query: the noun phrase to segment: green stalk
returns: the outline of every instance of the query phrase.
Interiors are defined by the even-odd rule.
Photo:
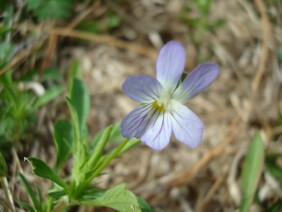
[[[100,163],[95,170],[91,176],[86,179],[83,183],[79,185],[72,197],[74,199],[76,199],[81,193],[89,184],[92,180],[94,178],[99,175],[104,168],[115,158],[121,155],[121,153],[125,152],[126,150],[130,149],[131,145],[133,146],[137,144],[137,142],[136,141],[132,143],[133,144],[127,146],[127,145],[131,139],[125,139],[119,146],[107,155],[101,158]]]
[[[125,139],[119,146],[110,153],[108,154],[110,155],[105,156],[104,160],[101,161],[101,166],[100,164],[91,176],[90,178],[92,179],[100,174],[100,173],[111,161],[112,160],[118,156],[120,155],[122,154],[120,154],[126,145],[130,140],[131,139]]]
[[[88,164],[89,164],[88,166],[91,170],[94,167],[100,158],[103,150],[104,150],[105,146],[107,143],[109,139],[112,129],[113,126],[112,125],[107,128],[106,128],[101,137],[101,138],[98,143],[91,158],[89,160]]]

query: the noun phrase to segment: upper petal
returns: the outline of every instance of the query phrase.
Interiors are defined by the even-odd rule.
[[[147,75],[138,75],[136,76],[132,76],[127,78],[122,87],[123,92],[127,95],[132,99],[138,102],[146,102],[154,100],[158,98],[159,98],[161,90],[162,90],[162,85],[155,79]]]
[[[203,130],[203,124],[199,117],[193,113],[190,109],[180,103],[176,102],[178,101],[173,101],[173,110],[171,114],[171,117],[172,127],[175,137],[181,142],[187,145],[192,148],[196,147],[201,143]]]
[[[197,66],[185,79],[177,89],[174,94],[175,99],[183,103],[192,98],[204,90],[215,80],[219,73],[219,67],[214,63],[210,62],[206,62]]]
[[[185,65],[186,55],[184,47],[178,42],[176,41],[171,41],[164,45],[161,49],[157,60],[156,69],[156,77],[158,81],[160,81],[163,86],[173,90],[176,86],[183,72]]]
[[[158,117],[158,111],[154,108],[153,108],[151,104],[145,104],[136,108],[132,111],[122,120],[121,125],[121,135],[127,138],[131,138],[135,137],[137,138],[141,138],[141,137],[151,125]]]
[[[167,146],[169,142],[171,135],[172,130],[171,125],[170,115],[167,113],[160,113],[158,117],[146,131],[144,135],[141,137],[141,141],[143,142],[151,148],[155,150],[160,150]]]

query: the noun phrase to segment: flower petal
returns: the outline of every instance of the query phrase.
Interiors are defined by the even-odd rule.
[[[160,81],[163,86],[173,90],[176,86],[183,72],[185,65],[186,55],[184,47],[178,42],[176,41],[171,41],[164,45],[161,49],[157,60],[156,69],[156,77],[158,81]]]
[[[122,87],[123,92],[127,95],[132,99],[138,102],[148,102],[157,99],[160,95],[160,91],[163,89],[160,83],[155,79],[147,75],[139,75],[135,76],[132,76],[127,78]]]
[[[155,150],[160,150],[167,146],[169,142],[171,135],[172,130],[171,125],[170,114],[166,113],[160,113],[158,117],[153,124],[149,127],[145,133],[141,138],[142,143],[143,142],[151,148]]]
[[[214,63],[210,62],[206,62],[197,66],[185,79],[182,83],[177,89],[174,94],[174,98],[183,103],[192,98],[204,90],[215,80],[219,73],[219,67]]]
[[[132,138],[134,137],[139,138],[143,135],[153,122],[157,119],[158,115],[158,113],[157,109],[153,108],[151,104],[145,104],[136,108],[132,111],[125,117],[121,123],[121,135],[127,138]]]
[[[199,117],[195,114],[188,108],[180,103],[176,101],[173,101],[173,112],[171,113],[171,117],[172,127],[175,137],[181,142],[187,145],[192,148],[196,147],[201,143],[203,130],[203,124]]]

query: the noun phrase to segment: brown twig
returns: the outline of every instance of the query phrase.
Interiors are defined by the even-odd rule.
[[[38,42],[34,43],[34,45],[28,49],[25,49],[20,52],[7,66],[0,70],[0,76],[11,69],[15,66],[19,64],[28,56],[34,51],[38,49],[41,46],[43,42],[41,41],[42,42]]]
[[[225,149],[228,144],[235,138],[236,134],[238,131],[238,125],[240,120],[237,116],[232,122],[228,129],[228,130],[223,137],[222,140],[218,146],[214,148],[210,151],[200,160],[198,162],[188,169],[181,172],[173,177],[170,181],[166,183],[166,187],[170,188],[178,186],[184,185],[190,182],[197,174],[201,170],[214,158],[222,153]]]
[[[66,26],[66,28],[71,29],[75,28],[78,24],[82,21],[93,12],[94,8],[96,8],[100,3],[100,1],[94,1],[94,2],[91,6],[86,9],[85,9],[75,18],[69,22]]]
[[[43,28],[39,26],[30,25],[27,25],[23,26],[14,26],[14,28],[19,29],[24,29],[37,32],[43,32],[60,36],[70,37],[74,38],[83,39],[105,44],[111,46],[118,48],[125,49],[146,56],[154,58],[156,58],[157,54],[156,50],[152,48],[139,45],[135,43],[129,43],[113,37],[108,35],[98,35],[90,33],[72,29],[55,27],[51,28]]]
[[[263,43],[262,51],[261,55],[257,72],[253,81],[252,86],[253,93],[257,93],[257,91],[258,89],[264,73],[265,71],[265,67],[268,59],[269,53],[269,47],[271,39],[271,26],[264,4],[265,3],[261,0],[255,0],[255,2],[257,6],[262,19],[262,25],[263,33],[262,37]]]
[[[225,177],[223,174],[221,177],[220,175],[209,190],[207,194],[201,202],[201,203],[196,210],[198,212],[202,212],[206,211],[206,207],[205,209],[207,203],[211,200],[216,191],[217,191],[224,181]]]
[[[57,40],[58,40],[56,35],[52,34],[49,35],[51,36],[49,36],[46,50],[45,50],[43,59],[41,63],[41,67],[40,70],[43,71],[50,63],[50,62],[54,56],[54,53],[56,48]]]

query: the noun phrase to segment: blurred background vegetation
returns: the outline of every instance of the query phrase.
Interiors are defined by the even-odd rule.
[[[34,156],[43,159],[54,166],[56,160],[52,134],[55,119],[69,117],[64,100],[70,89],[70,84],[73,77],[78,77],[88,85],[91,98],[91,107],[88,123],[91,136],[109,124],[119,123],[128,112],[135,107],[134,103],[122,95],[121,86],[127,76],[137,74],[155,75],[155,61],[159,48],[169,40],[179,40],[187,50],[186,72],[191,71],[196,65],[205,61],[212,61],[219,64],[221,74],[211,88],[188,105],[202,118],[205,124],[204,140],[200,148],[191,150],[175,142],[163,152],[153,152],[142,145],[128,153],[108,168],[107,175],[101,177],[101,186],[108,187],[121,182],[127,183],[129,188],[146,200],[158,211],[233,211],[239,208],[243,211],[282,211],[282,104],[281,100],[282,92],[282,0],[238,0],[234,1],[214,0],[174,0],[127,0],[89,0],[79,1],[71,0],[0,0],[0,150],[2,154],[0,161],[2,185],[0,205],[4,211],[11,207],[9,199],[4,191],[8,186],[16,211],[20,210],[17,200],[28,201],[28,196],[18,174],[24,171],[27,181],[38,184],[44,195],[50,184],[33,177],[30,168],[24,161],[24,156]],[[95,211],[90,207],[80,207],[81,211]],[[63,167],[64,177],[68,176],[68,166]]]

